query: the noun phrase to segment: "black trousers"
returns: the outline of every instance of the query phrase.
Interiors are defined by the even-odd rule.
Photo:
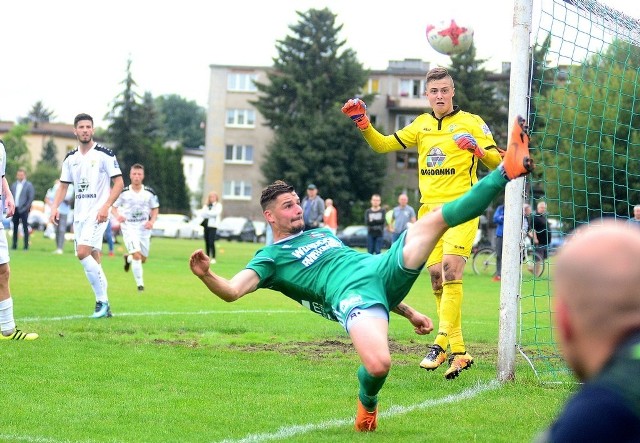
[[[13,227],[13,233],[12,248],[17,250],[18,236],[18,232],[19,224],[22,224],[23,231],[24,245],[24,249],[28,249],[29,243],[29,233],[28,216],[28,212],[19,213],[16,209],[12,217]]]
[[[211,258],[215,258],[216,253],[215,248],[215,240],[216,236],[217,228],[213,227],[206,227],[204,230],[204,234],[205,246],[206,254]]]

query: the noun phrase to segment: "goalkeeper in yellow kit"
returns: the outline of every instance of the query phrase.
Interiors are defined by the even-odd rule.
[[[477,181],[477,167],[480,162],[493,171],[502,160],[501,152],[498,148],[487,125],[479,116],[461,110],[453,104],[455,89],[453,80],[445,68],[438,67],[429,71],[426,76],[426,95],[432,110],[417,117],[412,123],[390,135],[382,135],[371,125],[367,116],[365,103],[359,99],[350,99],[341,110],[355,121],[366,141],[375,152],[384,153],[417,147],[419,155],[419,184],[422,204],[418,214],[418,218],[465,194]],[[426,264],[430,274],[439,319],[438,332],[433,344],[419,366],[428,370],[434,370],[447,360],[447,348],[450,347],[449,367],[445,373],[446,379],[452,379],[473,364],[473,357],[466,351],[461,326],[461,308],[463,296],[462,279],[464,267],[470,254],[478,226],[478,217],[465,223],[448,229],[435,247]]]

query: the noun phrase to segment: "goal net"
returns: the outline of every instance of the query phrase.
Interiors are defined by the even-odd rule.
[[[640,21],[592,0],[542,0],[539,8],[534,8],[532,34],[535,43],[532,49],[530,119],[532,148],[538,167],[526,186],[525,199],[534,210],[541,199],[547,203],[547,216],[553,240],[545,272],[539,277],[523,274],[520,293],[517,347],[530,364],[539,378],[555,380],[569,373],[557,349],[552,320],[551,283],[554,273],[554,246],[578,226],[603,217],[633,218],[633,206],[640,204]]]

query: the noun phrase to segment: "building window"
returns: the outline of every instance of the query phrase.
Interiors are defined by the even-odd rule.
[[[396,153],[396,168],[402,170],[414,170],[418,168],[418,153],[414,151],[402,151]]]
[[[253,146],[249,145],[226,145],[225,152],[225,163],[234,163],[253,164]]]
[[[400,114],[396,116],[396,121],[395,123],[396,131],[403,128],[413,122],[417,117],[417,115],[410,115]]]
[[[375,78],[369,78],[366,85],[364,90],[365,94],[377,94],[380,92],[379,89],[380,85],[379,84],[379,79]]]
[[[224,199],[247,200],[251,198],[252,191],[252,187],[251,182],[245,181],[224,181],[223,197]]]
[[[255,127],[255,111],[250,109],[228,109],[226,115],[226,126],[237,127]]]
[[[241,73],[229,73],[227,77],[227,91],[250,92],[256,92],[257,90],[255,83],[257,80],[257,74]]]
[[[399,86],[399,95],[403,97],[414,98],[420,98],[424,96],[425,84],[425,79],[401,79]]]

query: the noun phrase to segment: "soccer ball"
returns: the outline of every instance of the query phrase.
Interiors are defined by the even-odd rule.
[[[461,27],[452,19],[447,21],[443,21],[433,24],[429,24],[426,29],[426,33],[427,39],[432,48],[441,54],[450,55],[463,53],[469,49],[473,41],[474,30],[470,26]]]

